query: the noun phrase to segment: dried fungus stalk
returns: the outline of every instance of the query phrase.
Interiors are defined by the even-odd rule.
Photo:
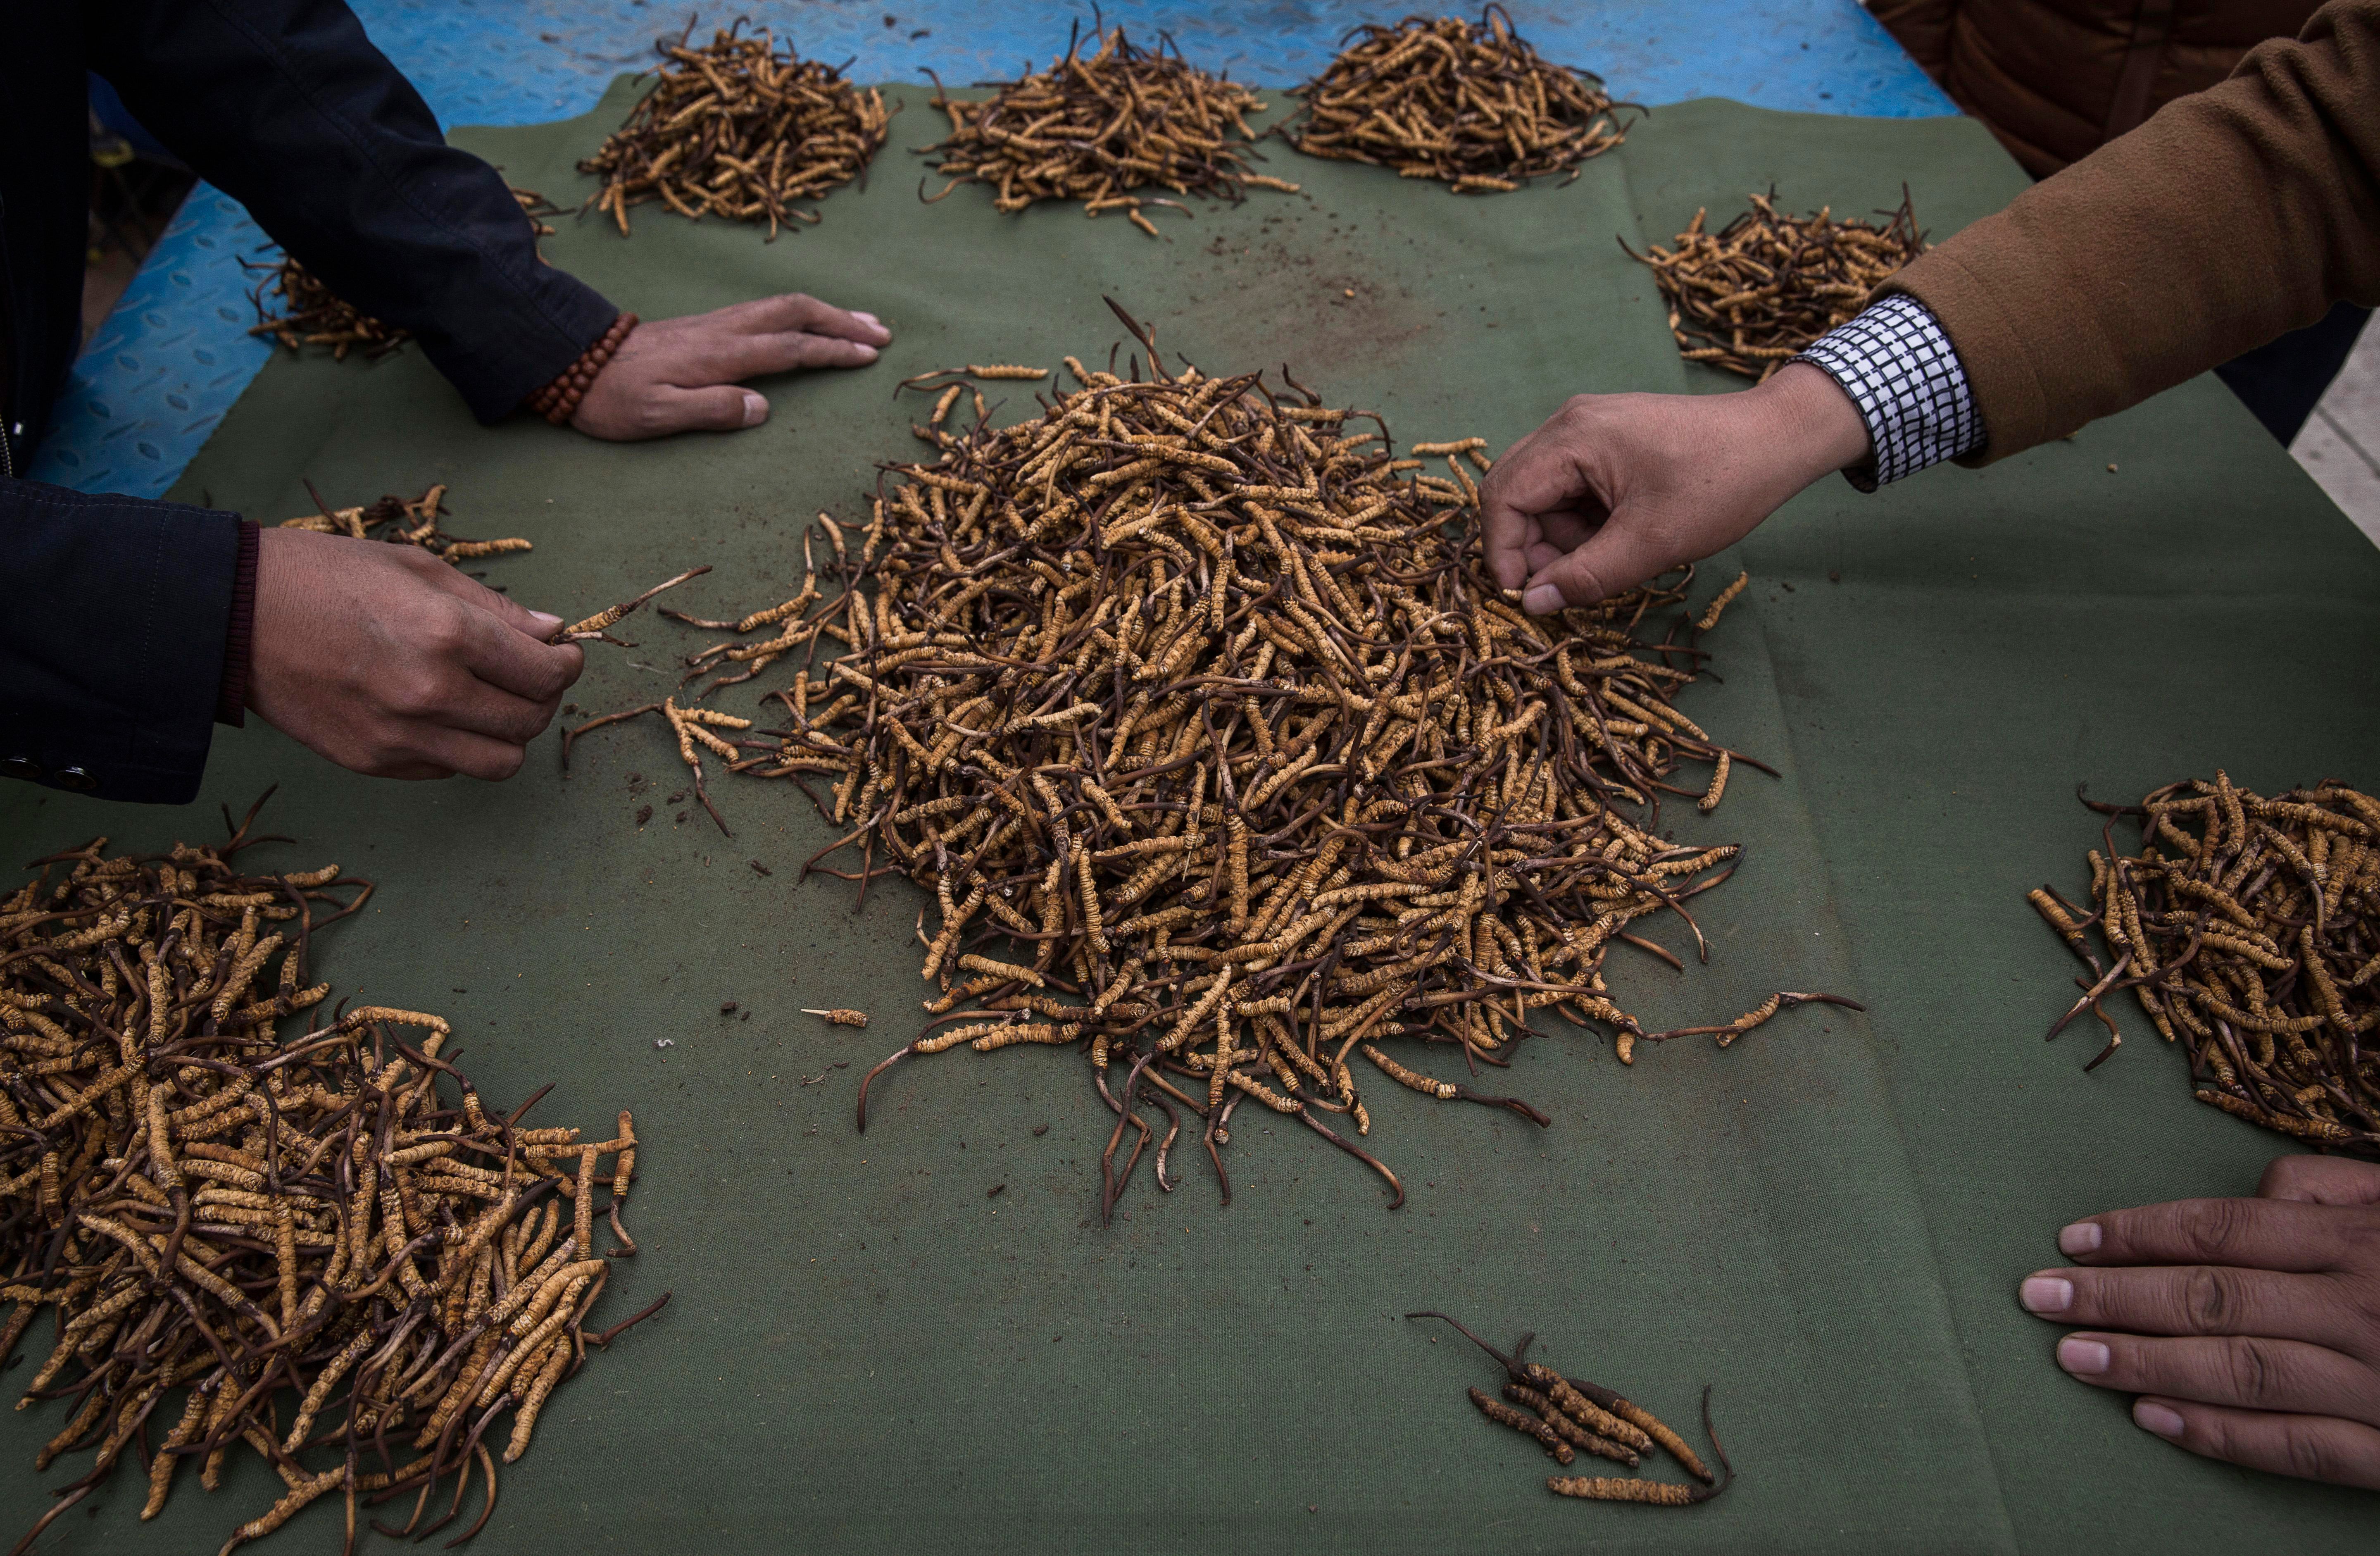
[[[1475,24],[1453,18],[1408,17],[1395,26],[1365,25],[1318,79],[1296,90],[1304,104],[1281,131],[1296,149],[1310,155],[1394,167],[1402,176],[1440,180],[1454,193],[1507,192],[1534,178],[1565,171],[1574,180],[1585,162],[1621,143],[1629,126],[1622,114],[1643,109],[1611,101],[1599,79],[1585,71],[1549,64],[1514,32],[1504,6],[1490,4]]]
[[[2137,807],[2083,803],[2110,818],[2103,830],[2105,851],[2091,851],[2089,911],[2070,905],[2046,885],[2028,894],[2034,907],[2089,970],[2082,994],[2049,1031],[2052,1038],[2087,1010],[2109,1028],[2110,1040],[2086,1069],[2111,1056],[2122,1039],[2100,1003],[2128,988],[2162,1037],[2187,1044],[2198,1100],[2301,1141],[2365,1155],[2380,1153],[2380,1053],[2364,1052],[2362,1040],[2380,1025],[2380,801],[2333,779],[2268,799],[2236,785],[2219,769],[2214,781],[2192,780],[2154,790]],[[2116,818],[2135,820],[2143,832],[2138,854],[2124,856],[2112,841]]]
[[[1836,221],[1827,207],[1807,218],[1777,212],[1774,194],[1749,196],[1753,206],[1716,235],[1704,230],[1707,212],[1700,209],[1671,250],[1652,245],[1639,260],[1649,266],[1670,308],[1670,324],[1683,359],[1763,380],[1821,335],[1856,316],[1876,287],[1925,249],[1906,188],[1902,204],[1880,225],[1854,218]]]
[[[233,1532],[223,1550],[271,1533],[315,1499],[344,1497],[352,1534],[358,1503],[415,1492],[412,1534],[437,1483],[480,1465],[492,1509],[495,1465],[481,1440],[507,1406],[516,1412],[503,1461],[520,1458],[551,1392],[584,1358],[585,1321],[610,1268],[591,1237],[595,1184],[609,1187],[615,1234],[638,1146],[627,1112],[603,1141],[492,1112],[441,1052],[448,1023],[431,1014],[368,1005],[284,1040],[277,1026],[329,996],[307,973],[317,933],[358,910],[373,889],[337,869],[248,874],[239,856],[260,844],[253,809],[223,845],[109,857],[103,838],[36,862],[42,875],[0,903],[0,1357],[50,1308],[18,1407],[57,1401],[67,1415],[36,1465],[87,1450],[95,1455],[14,1549],[23,1553],[58,1515],[102,1489],[128,1454],[149,1480],[143,1519],[157,1514],[184,1467],[212,1490],[232,1451],[253,1449],[285,1483],[280,1500]]]
[[[546,641],[556,643],[593,640],[617,641],[607,637],[610,628],[662,593],[711,571],[709,564],[681,572],[629,600],[617,603],[577,622],[557,626]]]
[[[991,99],[978,103],[951,99],[938,85],[934,105],[949,116],[951,135],[926,151],[941,158],[933,168],[951,180],[935,201],[964,181],[991,186],[996,210],[1009,214],[1050,199],[1081,201],[1088,216],[1118,209],[1151,237],[1160,234],[1143,209],[1160,206],[1191,214],[1180,201],[1136,192],[1148,188],[1239,201],[1250,186],[1294,193],[1296,185],[1247,170],[1248,144],[1257,139],[1245,117],[1268,107],[1252,91],[1192,67],[1162,43],[1154,52],[1132,45],[1120,28],[1097,34],[1097,50],[1086,55],[1078,31],[1050,68],[999,86]]]
[[[937,928],[919,930],[934,1021],[861,1082],[859,1122],[876,1077],[907,1056],[1032,1044],[1082,1045],[1118,1127],[1107,1157],[1110,1208],[1148,1137],[1138,1109],[1189,1107],[1218,1171],[1236,1099],[1298,1119],[1381,1173],[1401,1204],[1395,1174],[1324,1118],[1367,1137],[1372,1120],[1349,1059],[1355,1046],[1399,1087],[1551,1122],[1525,1103],[1423,1073],[1422,1063],[1501,1065],[1539,1009],[1613,1028],[1624,1062],[1643,1031],[1604,985],[1603,957],[1639,921],[1674,913],[1698,939],[1686,901],[1727,878],[1742,849],[1671,843],[1657,831],[1677,770],[1729,754],[1672,703],[1706,650],[1678,640],[1690,572],[1552,622],[1527,617],[1487,577],[1473,529],[1482,440],[1416,445],[1444,464],[1395,456],[1373,416],[1253,374],[1164,373],[1148,333],[1127,320],[1148,354],[1148,377],[1067,366],[1077,385],[1016,426],[925,431],[941,457],[895,467],[864,529],[821,516],[789,599],[710,626],[737,633],[689,656],[689,683],[733,662],[690,702],[790,657],[801,668],[762,700],[760,720],[668,711],[699,784],[707,751],[735,773],[799,782],[844,835],[805,865],[858,883],[900,872],[934,893]],[[1639,635],[1668,612],[1667,639]],[[1398,1038],[1413,1069],[1382,1052]]]
[[[625,122],[578,170],[604,179],[590,205],[612,215],[623,236],[630,234],[629,209],[657,201],[689,220],[713,214],[741,221],[768,221],[770,240],[789,222],[816,224],[821,218],[802,205],[861,176],[886,138],[890,116],[878,90],[858,91],[835,67],[798,58],[789,44],[781,52],[768,30],[742,36],[740,20],[704,48],[686,47],[686,37],[658,46],[666,63]]]
[[[370,504],[334,509],[318,498],[317,511],[282,521],[279,527],[348,537],[419,546],[452,564],[534,549],[526,538],[471,540],[446,533],[442,526],[447,485],[439,482],[430,487],[420,498],[409,501],[389,493]]]

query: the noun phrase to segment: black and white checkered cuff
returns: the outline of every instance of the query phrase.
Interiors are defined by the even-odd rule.
[[[1830,374],[1855,404],[1872,437],[1874,468],[1844,471],[1853,485],[1865,492],[1983,446],[1985,435],[1964,370],[1951,343],[1932,312],[1914,298],[1896,293],[1880,299],[1849,322],[1822,336],[1793,359],[1811,363]]]

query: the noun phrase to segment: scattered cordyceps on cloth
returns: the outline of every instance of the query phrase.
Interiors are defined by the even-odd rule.
[[[1304,104],[1282,132],[1297,150],[1316,156],[1393,167],[1403,176],[1439,179],[1458,193],[1510,191],[1533,178],[1563,171],[1575,179],[1585,162],[1621,143],[1628,127],[1621,115],[1635,105],[1614,103],[1597,76],[1548,63],[1514,33],[1503,6],[1490,5],[1476,23],[1414,16],[1392,27],[1366,24],[1317,79],[1296,90]]]
[[[234,1531],[224,1550],[270,1533],[320,1497],[344,1497],[350,1548],[362,1508],[413,1492],[407,1533],[459,1515],[472,1465],[484,1474],[480,1529],[495,1501],[495,1467],[483,1437],[507,1406],[516,1411],[504,1462],[519,1459],[552,1391],[623,1327],[592,1335],[582,1328],[610,1269],[592,1238],[596,1186],[608,1185],[614,1256],[636,1251],[619,1223],[638,1147],[626,1111],[613,1138],[584,1144],[577,1129],[519,1127],[522,1112],[493,1114],[440,1051],[449,1028],[436,1015],[364,1006],[285,1042],[277,1023],[323,1002],[329,986],[307,983],[313,935],[359,909],[372,888],[336,869],[247,874],[237,857],[256,845],[255,809],[222,845],[107,857],[104,838],[34,863],[42,873],[0,907],[0,1298],[16,1306],[0,1326],[0,1357],[11,1352],[46,1306],[58,1331],[18,1405],[62,1401],[72,1416],[38,1455],[37,1466],[90,1448],[95,1460],[13,1550],[22,1553],[55,1518],[103,1486],[129,1451],[150,1479],[143,1519],[156,1515],[186,1465],[212,1490],[231,1451],[245,1444],[265,1459],[287,1489],[276,1503]],[[459,1477],[443,1517],[430,1501],[447,1475]]]
[[[951,179],[936,201],[964,181],[991,186],[1000,213],[1016,213],[1045,200],[1080,200],[1089,216],[1118,209],[1150,237],[1160,236],[1143,207],[1188,208],[1172,200],[1137,193],[1150,188],[1239,201],[1249,186],[1295,193],[1297,185],[1247,170],[1248,143],[1257,139],[1245,117],[1268,106],[1249,90],[1186,65],[1178,53],[1133,46],[1119,29],[1099,34],[1097,51],[1085,56],[1077,34],[1050,68],[1005,84],[984,103],[955,101],[938,89],[934,103],[951,120],[951,135],[926,151],[942,159],[932,166]]]
[[[1694,1505],[1716,1498],[1732,1480],[1732,1469],[1710,1426],[1708,1385],[1702,1393],[1703,1426],[1726,1478],[1718,1477],[1680,1435],[1642,1406],[1595,1383],[1567,1377],[1543,1364],[1525,1360],[1534,1334],[1524,1334],[1511,1355],[1500,1352],[1451,1316],[1435,1310],[1406,1313],[1406,1319],[1436,1319],[1449,1323],[1500,1364],[1508,1377],[1500,1400],[1473,1386],[1467,1392],[1472,1404],[1491,1420],[1534,1439],[1560,1465],[1568,1467],[1582,1452],[1635,1469],[1658,1447],[1702,1484],[1685,1485],[1640,1476],[1549,1477],[1547,1489],[1557,1494],[1582,1499],[1669,1506]]]
[[[1902,204],[1882,225],[1856,219],[1834,220],[1828,208],[1804,218],[1777,212],[1772,194],[1749,196],[1754,206],[1716,235],[1705,231],[1706,211],[1701,209],[1670,251],[1652,244],[1639,260],[1652,268],[1658,286],[1670,305],[1670,324],[1683,358],[1762,380],[1824,334],[1855,317],[1876,287],[1925,251],[1906,188]]]
[[[249,296],[261,321],[248,331],[251,335],[266,334],[295,353],[307,345],[330,346],[334,359],[342,361],[350,349],[360,347],[368,359],[376,359],[400,347],[412,337],[409,331],[372,317],[343,299],[295,258],[287,255],[267,264],[242,259],[243,267],[266,273]],[[510,190],[539,237],[552,235],[555,229],[541,219],[558,211],[539,193],[516,187]],[[267,293],[275,299],[268,306]]]
[[[878,90],[857,91],[836,68],[779,50],[768,30],[742,37],[740,21],[704,48],[688,48],[684,38],[660,48],[667,63],[625,122],[579,169],[605,181],[590,204],[613,216],[624,237],[630,232],[629,208],[656,200],[692,220],[710,214],[769,225],[771,240],[788,222],[818,223],[819,215],[800,206],[861,176],[885,140],[890,116]]]
[[[370,316],[340,298],[294,257],[263,265],[242,260],[243,266],[266,272],[250,296],[260,319],[248,334],[269,335],[294,353],[310,345],[330,346],[334,359],[343,360],[351,349],[360,348],[368,359],[377,359],[400,347],[412,337],[409,331]]]
[[[2168,784],[2135,806],[2086,805],[2107,816],[2105,853],[2091,851],[2091,910],[2075,907],[2045,885],[2028,899],[2091,972],[2082,995],[2049,1032],[2052,1038],[2087,1010],[2108,1028],[2109,1041],[2086,1069],[2112,1055],[2122,1039],[2100,1002],[2128,988],[2168,1042],[2186,1038],[2198,1100],[2306,1142],[2369,1154],[2380,1149],[2380,1056],[2362,1042],[2380,1023],[2380,801],[2333,780],[2268,799],[2234,785],[2220,770],[2214,780]],[[2127,857],[2114,845],[2115,818],[2135,819],[2143,830],[2140,853]],[[2085,932],[2096,929],[2105,966]]]
[[[1640,1042],[1718,1027],[1650,1034],[1609,998],[1599,966],[1615,942],[1682,964],[1629,925],[1673,912],[1702,944],[1686,901],[1727,879],[1740,848],[1674,845],[1657,833],[1664,793],[1717,806],[1735,760],[1670,701],[1706,651],[1679,639],[1682,613],[1657,643],[1637,629],[1684,598],[1684,574],[1548,623],[1525,616],[1485,575],[1471,523],[1481,439],[1415,446],[1448,470],[1393,456],[1373,416],[1257,375],[1166,374],[1148,334],[1131,320],[1151,377],[1087,371],[1035,420],[949,435],[937,463],[898,466],[863,532],[822,517],[830,555],[805,542],[806,579],[791,599],[732,621],[681,620],[742,634],[689,657],[690,681],[730,661],[744,665],[692,696],[581,725],[661,712],[701,788],[706,751],[735,772],[795,781],[849,834],[807,864],[859,882],[901,872],[933,891],[940,916],[921,971],[942,986],[929,1026],[861,1083],[861,1127],[870,1081],[906,1055],[1081,1041],[1118,1126],[1103,1162],[1108,1209],[1157,1132],[1141,1105],[1165,1117],[1154,1167],[1161,1189],[1185,1106],[1219,1171],[1232,1110],[1245,1097],[1305,1124],[1397,1180],[1348,1137],[1371,1130],[1350,1056],[1433,1100],[1472,1100],[1550,1124],[1528,1103],[1423,1073],[1388,1052],[1399,1036],[1467,1066],[1502,1065],[1535,1008],[1611,1026],[1623,1062]],[[792,654],[803,666],[765,700],[772,728],[698,703]],[[1698,788],[1668,782],[1688,761],[1711,767]],[[1722,1042],[1770,1015],[1785,995],[1723,1030]],[[856,846],[856,871],[820,862]]]
[[[408,500],[388,493],[370,504],[334,509],[318,500],[317,511],[282,521],[279,527],[419,546],[451,564],[531,550],[532,542],[521,537],[475,541],[446,534],[442,526],[447,485],[440,483],[431,485],[419,499]]]

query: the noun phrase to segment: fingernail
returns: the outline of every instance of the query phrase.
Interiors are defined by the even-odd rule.
[[[2090,1253],[2098,1250],[2102,1245],[2103,1230],[2096,1222],[2078,1222],[2062,1228],[2058,1235],[2058,1246],[2061,1252],[2070,1256]]]
[[[2071,1307],[2073,1290],[2070,1281],[2056,1277],[2037,1276],[2024,1280],[2020,1286],[2020,1301],[2027,1310],[2035,1314],[2047,1315],[2063,1313]]]
[[[875,360],[880,355],[876,346],[864,343],[856,343],[863,362]]]
[[[747,428],[760,424],[768,417],[769,406],[764,396],[756,392],[746,391],[744,395],[744,409],[743,425]]]
[[[856,319],[873,327],[880,329],[883,328],[880,320],[872,313],[864,311],[856,311],[853,316]]]
[[[2186,1424],[2179,1413],[2166,1406],[2144,1400],[2135,1402],[2132,1414],[2136,1425],[2169,1441],[2178,1440],[2183,1435]]]
[[[2070,1373],[2080,1375],[2098,1375],[2108,1370],[2111,1359],[2109,1348],[2104,1343],[2069,1336],[2060,1342],[2057,1352],[2058,1365]]]
[[[1523,595],[1522,604],[1525,613],[1534,615],[1545,615],[1559,612],[1564,606],[1560,591],[1555,585],[1541,583],[1528,588]]]
[[[547,613],[534,611],[530,613],[533,620],[540,624],[549,627],[560,625],[564,619],[560,616]]]

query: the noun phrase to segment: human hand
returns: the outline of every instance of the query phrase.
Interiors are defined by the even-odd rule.
[[[650,439],[693,430],[733,431],[758,425],[768,418],[769,403],[759,392],[739,386],[739,380],[799,369],[859,367],[872,362],[892,337],[873,314],[835,309],[806,295],[789,294],[747,301],[702,314],[638,323],[597,376],[570,420],[573,427],[588,435],[613,441]]]
[[[341,766],[377,777],[506,779],[521,767],[527,743],[545,728],[584,665],[579,647],[544,643],[561,618],[527,610],[419,548],[285,529],[264,529],[260,537],[247,706],[285,733]]]
[[[1832,377],[1807,364],[1790,364],[1753,389],[1716,395],[1578,395],[1496,461],[1480,499],[1487,560],[1500,588],[1524,590],[1523,607],[1534,615],[1594,603],[1683,562],[1702,559],[1742,539],[1779,506],[1821,476],[1860,462],[1871,452],[1865,424]]]
[[[2039,1271],[2021,1282],[2020,1300],[2028,1310],[2054,1321],[2105,1326],[2065,1336],[2057,1348],[2059,1366],[2086,1383],[2136,1393],[2134,1423],[2196,1453],[2284,1475],[2380,1489],[2380,1165],[2312,1155],[2290,1155],[2269,1164],[2255,1197],[2183,1200],[2095,1216],[2061,1229],[2059,1249],[2083,1267]]]

